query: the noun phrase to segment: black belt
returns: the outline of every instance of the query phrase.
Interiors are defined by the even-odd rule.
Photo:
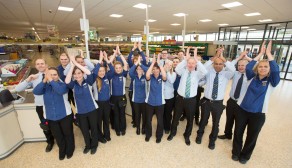
[[[239,100],[234,100],[234,99],[230,97],[230,99],[236,102]]]
[[[183,99],[192,99],[196,98],[196,96],[187,98],[183,97],[182,96],[178,94],[178,96],[182,98]]]
[[[223,100],[212,100],[206,98],[206,97],[202,98],[205,99],[205,100],[210,102],[211,103],[223,102]]]

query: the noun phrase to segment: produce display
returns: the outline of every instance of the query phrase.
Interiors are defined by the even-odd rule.
[[[17,85],[20,81],[21,83],[21,81],[26,73],[26,72],[28,69],[28,67],[24,67],[18,74],[17,76],[13,77],[6,78],[6,79],[7,80],[3,81],[3,85],[5,86],[12,85]]]

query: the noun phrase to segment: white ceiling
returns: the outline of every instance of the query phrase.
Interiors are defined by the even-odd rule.
[[[145,10],[134,8],[132,6],[139,3],[143,3],[151,5],[149,9],[149,18],[157,20],[156,22],[150,23],[150,32],[159,32],[165,34],[181,34],[183,22],[183,18],[173,16],[173,14],[183,12],[188,14],[187,19],[187,33],[196,32],[196,33],[205,32],[218,32],[218,23],[227,23],[233,26],[239,25],[258,24],[260,19],[271,19],[275,22],[288,21],[292,21],[292,0],[237,0],[244,5],[232,8],[228,11],[220,12],[215,11],[223,8],[221,4],[232,2],[236,0],[142,0],[85,0],[86,15],[90,22],[90,26],[98,29],[101,36],[131,35],[137,33],[142,33],[145,22]],[[9,35],[16,36],[22,35],[26,32],[31,31],[31,28],[34,27],[42,39],[48,35],[46,25],[57,25],[61,36],[74,35],[83,34],[80,30],[80,23],[79,19],[82,18],[81,4],[80,0],[0,0],[0,33],[5,33]],[[58,5],[75,8],[73,12],[57,11]],[[247,17],[243,14],[253,12],[261,12],[260,16]],[[123,18],[113,18],[108,16],[113,13],[118,14],[122,14]],[[202,19],[210,19],[214,21],[204,23],[198,21]],[[180,23],[180,26],[171,26],[172,23]],[[53,13],[48,13],[50,9]]]

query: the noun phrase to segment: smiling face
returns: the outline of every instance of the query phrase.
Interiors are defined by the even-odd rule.
[[[219,58],[215,58],[213,65],[214,68],[216,72],[221,72],[223,70],[224,64],[223,60],[222,60]]]
[[[160,68],[156,66],[154,66],[152,72],[155,77],[158,77],[160,74]]]
[[[165,50],[163,50],[161,54],[161,58],[163,59],[167,59],[168,55],[168,52]]]
[[[35,68],[40,72],[45,72],[45,71],[47,67],[46,63],[44,59],[37,59],[35,62]]]
[[[137,66],[136,71],[138,75],[138,76],[142,76],[144,72],[142,68],[139,66]]]
[[[69,57],[64,53],[61,54],[59,59],[62,66],[64,67],[68,65],[69,61]]]
[[[258,75],[263,78],[263,77],[267,77],[269,74],[270,70],[270,66],[268,61],[260,61],[258,64],[257,68],[256,70]]]
[[[193,58],[189,58],[187,62],[187,68],[189,71],[193,71],[196,67],[197,63],[195,59]]]
[[[106,72],[105,67],[100,67],[98,73],[98,77],[103,78],[104,77]]]
[[[54,69],[50,69],[49,72],[51,76],[53,81],[58,81],[59,80],[59,76],[57,71]]]
[[[83,81],[83,77],[84,73],[78,68],[76,68],[73,72],[73,78],[78,82],[82,82]]]
[[[123,68],[121,64],[122,63],[117,63],[114,65],[115,71],[117,74],[121,74],[123,72]]]
[[[176,67],[180,62],[181,61],[177,58],[173,59],[173,67],[176,68]]]
[[[240,73],[244,73],[246,69],[247,60],[240,60],[238,63],[238,70]]]

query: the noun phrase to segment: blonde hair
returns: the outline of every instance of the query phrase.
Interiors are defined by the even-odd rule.
[[[258,68],[260,63],[264,62],[269,64],[269,61],[266,59],[261,59],[263,60],[259,60],[257,64],[253,67],[253,70],[257,77],[258,73]],[[270,75],[270,70],[267,76],[268,78]]]
[[[102,81],[100,77],[98,75],[96,79],[96,83],[97,87],[99,93],[100,92],[102,87]],[[100,68],[104,68],[105,70],[105,74],[107,71],[107,67],[103,66],[100,66]]]

